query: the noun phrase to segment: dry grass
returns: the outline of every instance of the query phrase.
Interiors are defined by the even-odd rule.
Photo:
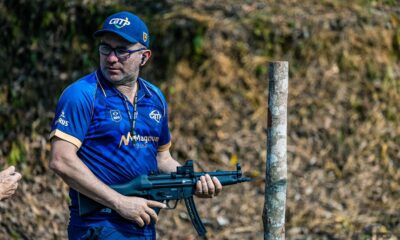
[[[170,49],[170,53],[163,53],[168,76],[156,83],[163,89],[169,102],[170,124],[173,140],[172,154],[180,160],[195,159],[197,170],[233,169],[237,158],[246,174],[254,177],[256,181],[226,188],[220,197],[210,200],[196,200],[199,211],[207,225],[210,239],[263,239],[263,230],[261,217],[264,201],[264,181],[266,154],[266,142],[267,62],[271,60],[288,60],[290,65],[288,145],[288,182],[286,225],[286,236],[290,239],[397,239],[400,235],[400,92],[400,4],[381,1],[367,2],[361,1],[272,1],[262,2],[222,1],[214,2],[198,0],[187,4],[178,1],[167,13],[155,16],[153,24],[158,25],[159,47]],[[67,187],[51,172],[32,176],[25,178],[14,199],[0,204],[0,238],[45,239],[62,239],[66,237],[67,213]],[[175,211],[165,211],[157,228],[160,239],[195,239],[195,234],[182,202]],[[19,141],[25,144],[26,157],[33,160],[39,155],[44,167],[49,146],[45,136],[25,135]],[[160,63],[152,63],[144,73],[150,80]],[[163,57],[155,55],[155,60]]]

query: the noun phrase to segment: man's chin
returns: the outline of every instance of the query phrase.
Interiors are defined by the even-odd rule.
[[[122,81],[122,77],[118,75],[114,74],[108,74],[107,78],[110,82],[114,83],[118,83],[118,82]]]
[[[109,82],[115,86],[121,85],[125,85],[126,83],[130,82],[129,79],[123,78],[119,76],[120,77],[114,76],[110,76],[108,79]]]

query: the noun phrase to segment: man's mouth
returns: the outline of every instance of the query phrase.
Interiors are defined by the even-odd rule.
[[[120,71],[120,69],[116,68],[112,68],[108,67],[107,69],[109,72],[110,73],[119,73]]]

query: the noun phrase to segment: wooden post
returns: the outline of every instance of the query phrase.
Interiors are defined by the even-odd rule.
[[[266,173],[265,196],[265,201],[263,213],[264,239],[272,240],[279,239],[285,239],[285,214],[286,202],[287,180],[287,109],[288,87],[288,62],[284,61],[278,62],[269,62],[269,85],[268,108],[267,144],[267,160]]]

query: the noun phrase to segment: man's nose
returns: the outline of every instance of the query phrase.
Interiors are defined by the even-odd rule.
[[[118,59],[116,55],[115,50],[113,50],[109,53],[111,54],[108,54],[107,58],[106,58],[108,62],[113,62],[118,61]]]

